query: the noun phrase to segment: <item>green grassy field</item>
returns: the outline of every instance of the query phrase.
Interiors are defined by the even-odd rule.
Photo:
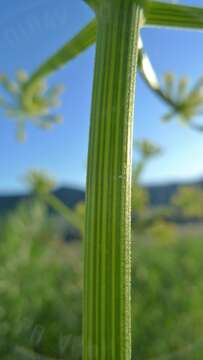
[[[136,267],[134,273],[133,297],[134,301],[134,351],[138,359],[203,359],[203,315],[202,311],[203,299],[203,284],[202,279],[203,275],[202,256],[203,246],[202,237],[191,237],[177,239],[166,245],[154,242],[144,245],[137,243],[137,256]]]
[[[81,360],[82,297],[82,247],[80,242],[66,244],[56,231],[53,219],[48,216],[44,207],[38,203],[21,205],[16,211],[0,222],[0,359],[5,360],[42,359],[53,360]],[[136,238],[136,254],[133,250],[134,257],[132,294],[133,304],[133,359],[144,360],[190,359],[198,360],[203,359],[203,267],[202,263],[203,245],[203,236],[199,233],[186,235],[184,231],[182,237],[179,231],[179,238],[164,242],[156,239],[149,241],[144,241],[140,238]]]

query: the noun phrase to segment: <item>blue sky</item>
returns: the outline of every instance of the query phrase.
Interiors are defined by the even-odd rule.
[[[59,184],[67,184],[83,188],[85,184],[88,135],[95,48],[93,47],[50,78],[50,83],[63,83],[67,86],[62,98],[63,102],[59,112],[64,116],[65,122],[48,131],[39,130],[31,125],[27,125],[27,141],[23,144],[19,144],[15,138],[15,123],[5,118],[4,114],[0,109],[0,192],[10,192],[23,190],[24,186],[22,179],[26,172],[33,168],[44,169],[54,176]],[[0,73],[6,73],[13,78],[17,69],[23,68],[30,72],[34,70],[40,63],[60,47],[84,25],[91,19],[93,15],[90,9],[80,0],[35,0],[34,5],[32,0],[18,0],[18,6],[14,7],[14,0],[1,0],[0,29]],[[163,156],[150,163],[143,176],[143,182],[166,182],[178,179],[191,179],[203,176],[203,135],[182,127],[174,122],[168,125],[161,124],[160,117],[167,109],[149,90],[138,75],[136,98],[135,128],[134,133],[137,139],[148,138],[161,145],[165,151]],[[192,83],[203,74],[203,33],[199,32],[156,29],[151,28],[142,30],[142,35],[145,47],[160,78],[165,71],[172,71],[179,76],[187,74]],[[183,1],[187,4],[201,5],[202,1]]]

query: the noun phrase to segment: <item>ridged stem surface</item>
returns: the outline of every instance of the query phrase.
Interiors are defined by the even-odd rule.
[[[138,42],[140,18],[140,8],[130,0],[103,0],[97,12],[97,32],[95,69],[90,132],[87,183],[84,276],[84,287],[83,360],[131,360],[131,242],[130,238],[131,228],[131,174],[135,78],[138,50]]]

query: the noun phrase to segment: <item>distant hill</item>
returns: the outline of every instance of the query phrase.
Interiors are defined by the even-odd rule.
[[[57,188],[54,192],[55,195],[69,207],[72,208],[79,202],[80,202],[84,201],[85,197],[85,192],[81,190],[79,190],[72,188],[66,187]],[[0,215],[5,214],[10,211],[14,210],[17,206],[18,204],[24,200],[28,199],[32,196],[30,195],[17,195],[13,194],[15,195],[0,195]]]
[[[174,195],[178,188],[183,187],[181,186],[189,185],[197,187],[201,187],[203,190],[203,179],[197,181],[191,182],[176,182],[168,184],[152,185],[143,186],[148,190],[149,194],[150,205],[153,207],[159,206],[168,205],[173,195]],[[85,200],[85,191],[67,187],[62,187],[55,190],[54,193],[59,199],[65,203],[68,207],[73,208],[77,203]],[[4,214],[16,208],[16,207],[22,200],[29,199],[30,195],[17,195],[0,195],[0,214]]]
[[[176,182],[167,184],[153,185],[149,185],[145,187],[148,190],[149,194],[149,198],[151,206],[153,206],[168,205],[170,202],[172,197],[180,187],[186,186],[190,186],[199,187],[203,189],[203,179],[202,179],[192,182],[186,181],[188,182]]]

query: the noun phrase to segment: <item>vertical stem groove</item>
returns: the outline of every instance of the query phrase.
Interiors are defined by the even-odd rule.
[[[131,192],[132,144],[134,101],[134,94],[140,20],[140,8],[130,0],[101,0],[101,4],[97,10],[97,43],[91,119],[88,161],[86,212],[84,283],[84,313],[83,330],[84,360],[131,360],[131,242],[130,238]]]

